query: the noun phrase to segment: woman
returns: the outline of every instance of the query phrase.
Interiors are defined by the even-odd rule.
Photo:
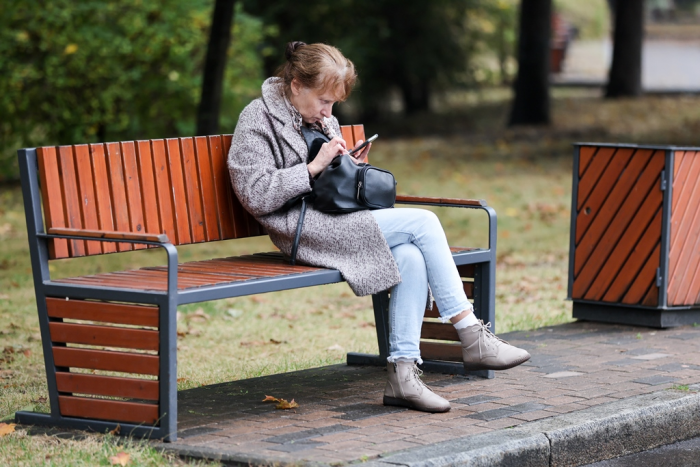
[[[431,211],[417,209],[388,209],[336,215],[323,213],[308,207],[297,255],[298,260],[307,264],[339,270],[356,295],[363,296],[390,289],[390,354],[387,365],[388,377],[384,398],[384,405],[398,405],[429,412],[444,412],[450,409],[449,402],[431,391],[420,379],[416,363],[420,364],[419,340],[423,316],[430,286],[443,320],[453,322],[461,339],[465,369],[508,369],[531,358],[526,351],[509,345],[492,334],[483,323],[475,318],[472,305],[467,299],[439,220]],[[354,65],[337,49],[326,44],[289,43],[286,53],[287,61],[276,77],[267,79],[262,86],[262,97],[251,102],[242,112],[232,140],[228,161],[233,188],[241,203],[267,230],[273,243],[285,254],[290,255],[300,210],[298,206],[289,210],[280,209],[289,199],[311,191],[314,178],[338,155],[349,151],[332,111],[333,104],[348,97],[356,81]],[[308,148],[301,131],[303,125],[323,132],[330,138],[312,162],[308,163]],[[370,144],[356,158],[356,162],[366,161]]]

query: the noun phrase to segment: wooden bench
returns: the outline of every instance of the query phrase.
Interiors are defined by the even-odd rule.
[[[178,264],[178,245],[243,238],[265,235],[263,227],[240,205],[231,188],[225,160],[232,135],[21,149],[19,159],[31,257],[51,413],[17,412],[16,422],[106,431],[121,425],[121,433],[177,440],[177,349],[176,310],[178,305],[339,282],[343,281],[339,271],[302,265],[290,266],[278,251]],[[483,201],[399,196],[396,202],[411,205],[446,206],[483,209],[488,215],[489,249],[453,248],[453,257],[480,318],[495,324],[494,306],[496,215]],[[68,258],[162,247],[168,265],[52,280],[48,263]],[[437,322],[437,309],[427,312],[421,343],[425,370],[463,373],[458,335],[450,324]],[[388,292],[373,295],[379,355],[347,354],[347,364],[385,365],[388,349]],[[343,127],[344,138],[352,144],[365,137],[362,126]],[[493,377],[493,372],[480,372],[482,376]]]

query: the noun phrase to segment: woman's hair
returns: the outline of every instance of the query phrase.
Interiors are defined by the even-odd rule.
[[[287,62],[278,69],[277,76],[283,79],[285,87],[289,88],[294,78],[305,87],[323,91],[330,90],[334,93],[338,101],[344,101],[348,98],[357,79],[354,64],[341,53],[337,48],[322,43],[308,44],[300,41],[288,42],[285,54]]]

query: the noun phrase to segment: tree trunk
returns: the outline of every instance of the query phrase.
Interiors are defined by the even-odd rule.
[[[510,119],[510,125],[549,124],[550,120],[549,103],[550,40],[552,0],[522,0],[520,8],[520,28],[518,50],[518,71],[514,86],[515,97]]]
[[[612,64],[610,69],[606,97],[610,98],[626,96],[639,96],[642,92],[641,76],[642,72],[642,50],[644,27],[644,0],[615,0],[616,8],[614,16],[614,44]]]
[[[197,135],[208,135],[217,134],[219,129],[220,106],[222,97],[224,73],[226,65],[227,53],[231,38],[231,34],[236,0],[216,0],[213,11],[209,42],[204,66],[201,99],[199,106],[197,118]]]
[[[411,80],[403,79],[399,86],[400,87],[404,103],[404,107],[406,114],[412,114],[420,112],[426,112],[430,110],[430,90],[427,81],[423,79],[417,79]]]

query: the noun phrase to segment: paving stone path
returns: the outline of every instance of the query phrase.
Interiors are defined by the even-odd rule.
[[[179,440],[167,446],[188,455],[245,460],[254,464],[261,462],[301,462],[340,463],[373,459],[389,453],[507,428],[614,401],[663,390],[687,391],[689,385],[700,383],[700,327],[687,327],[664,330],[595,323],[579,322],[526,332],[517,332],[500,336],[531,352],[532,359],[520,367],[497,373],[494,379],[425,373],[424,380],[452,403],[452,410],[444,414],[429,414],[393,407],[385,407],[381,404],[386,372],[380,368],[339,365],[202,387],[179,392]],[[293,410],[276,410],[274,404],[261,402],[265,395],[297,400],[300,408]]]

